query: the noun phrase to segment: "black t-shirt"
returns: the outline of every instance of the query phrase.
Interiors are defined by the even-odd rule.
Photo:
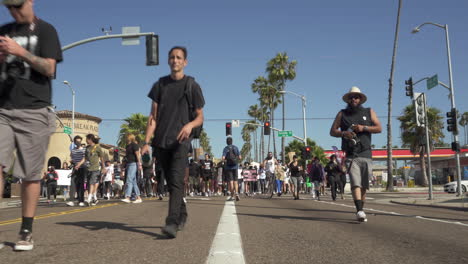
[[[299,171],[299,167],[294,165],[294,163],[291,163],[289,166],[290,172],[292,177],[298,177],[300,176]]]
[[[157,126],[153,140],[152,146],[160,148],[169,149],[175,148],[179,145],[177,138],[178,134],[185,124],[189,123],[189,106],[187,102],[186,87],[188,76],[184,76],[181,80],[173,80],[170,76],[166,76],[159,79],[153,86],[148,95],[154,102],[158,104],[157,122]],[[194,81],[192,88],[192,104],[196,110],[204,107],[205,101],[200,86]],[[189,145],[191,140],[191,139],[182,143]]]
[[[1,72],[0,83],[0,108],[17,109],[37,109],[52,105],[51,100],[52,96],[51,81],[50,77],[45,76],[33,69],[30,65],[23,61],[12,55],[8,55],[4,63],[0,67]],[[55,59],[57,63],[62,61],[62,53],[58,35],[54,27],[41,19],[37,19],[34,24],[34,28],[32,31],[30,24],[22,24],[12,23],[4,25],[0,28],[0,35],[10,37],[23,47],[33,54],[42,58],[48,58]]]
[[[211,176],[213,169],[213,161],[209,160],[204,160],[202,164],[203,164],[203,174],[206,176]]]
[[[127,163],[133,163],[138,161],[137,157],[135,153],[136,152],[139,150],[139,146],[135,143],[130,143],[126,148],[126,159]]]

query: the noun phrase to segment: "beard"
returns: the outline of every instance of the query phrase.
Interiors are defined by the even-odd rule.
[[[362,108],[362,105],[360,104],[356,106],[351,105],[353,104],[348,103],[347,106],[346,110],[347,112],[353,114],[351,113],[355,113]]]

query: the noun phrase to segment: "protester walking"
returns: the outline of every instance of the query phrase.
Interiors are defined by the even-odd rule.
[[[152,101],[151,113],[148,119],[145,141],[143,145],[143,154],[149,151],[149,141],[153,138],[152,144],[155,158],[160,163],[168,184],[170,195],[168,216],[162,232],[170,238],[175,238],[178,230],[183,229],[188,217],[186,205],[183,201],[184,191],[184,180],[187,164],[187,157],[195,131],[199,132],[198,128],[203,124],[203,107],[205,103],[201,89],[193,77],[185,75],[184,70],[188,63],[187,56],[187,48],[176,46],[169,51],[168,63],[171,71],[170,75],[160,78],[153,86],[148,96]]]
[[[329,163],[327,164],[325,168],[325,172],[327,173],[327,178],[330,185],[331,193],[333,202],[334,201],[336,201],[337,193],[337,189],[338,189],[342,190],[341,186],[342,186],[340,175],[342,174],[340,163],[339,165],[336,158],[336,155],[332,155],[331,154]],[[341,191],[341,197],[343,200],[343,194]]]
[[[127,203],[133,202],[130,199],[133,191],[135,193],[136,199],[133,203],[142,203],[142,200],[140,196],[140,192],[137,181],[138,173],[142,171],[141,155],[140,148],[137,143],[134,135],[129,133],[126,137],[127,144],[126,149],[126,173],[125,198],[120,201]]]

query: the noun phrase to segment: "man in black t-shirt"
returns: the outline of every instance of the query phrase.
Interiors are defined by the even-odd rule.
[[[188,63],[187,58],[187,50],[183,47],[173,47],[169,53],[168,63],[171,71],[170,75],[161,78],[153,86],[148,96],[152,101],[151,113],[148,120],[145,140],[142,153],[147,153],[149,149],[148,143],[153,136],[152,144],[155,158],[160,164],[166,178],[170,194],[168,217],[166,219],[166,225],[163,229],[163,233],[170,238],[175,238],[178,230],[183,228],[187,219],[187,212],[185,203],[183,203],[185,170],[187,166],[187,159],[192,137],[192,130],[202,125],[203,121],[203,107],[205,103],[202,92],[200,87],[193,78],[184,74],[184,69]],[[190,120],[190,112],[195,112],[195,118]],[[191,102],[188,102],[190,97]]]
[[[202,175],[204,183],[203,190],[204,188],[204,195],[207,197],[212,195],[214,191],[213,169],[213,162],[209,154],[205,154],[205,158],[206,159],[201,162],[202,170]]]
[[[14,176],[22,179],[22,224],[20,230],[20,240],[15,244],[14,250],[32,250],[34,246],[32,238],[32,226],[40,191],[40,182],[44,166],[50,134],[55,131],[55,116],[51,109],[51,80],[55,77],[56,63],[62,61],[62,54],[58,36],[54,27],[41,19],[36,17],[33,8],[33,0],[3,0],[2,2],[6,7],[15,21],[4,25],[0,27],[0,167],[0,182],[2,182],[3,171],[9,171],[13,166]],[[14,150],[19,158],[13,163]]]

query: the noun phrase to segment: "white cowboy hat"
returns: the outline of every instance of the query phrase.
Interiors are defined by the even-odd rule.
[[[344,102],[348,103],[349,101],[349,96],[352,95],[359,95],[361,98],[361,104],[365,103],[367,100],[367,96],[363,93],[362,93],[358,87],[354,86],[353,86],[348,93],[344,94],[342,98]]]

